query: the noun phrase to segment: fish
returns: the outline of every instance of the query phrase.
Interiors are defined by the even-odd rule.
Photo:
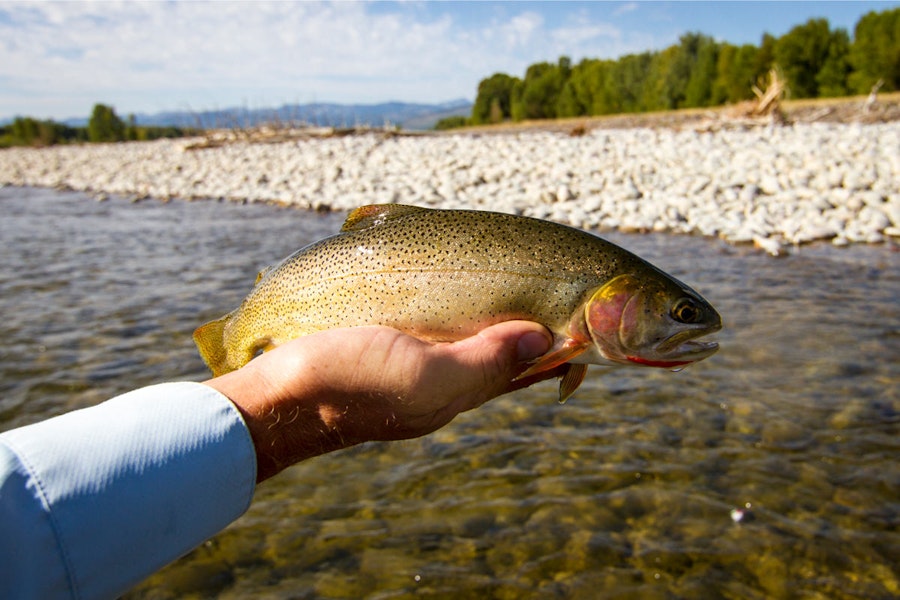
[[[646,366],[677,370],[713,355],[719,347],[716,342],[698,340],[722,328],[721,316],[702,296],[683,283],[630,252],[585,230],[541,219],[492,211],[435,209],[398,204],[374,204],[352,210],[339,233],[305,246],[257,275],[256,283],[237,309],[196,329],[192,335],[200,354],[215,377],[236,370],[260,354],[293,339],[331,328],[373,325],[389,326],[428,342],[451,342],[471,336],[485,327],[505,321],[522,319],[541,323],[554,335],[551,350],[531,363],[517,380],[562,367],[558,397],[562,403],[580,387],[589,364]]]

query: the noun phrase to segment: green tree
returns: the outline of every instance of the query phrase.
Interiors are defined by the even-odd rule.
[[[630,111],[651,111],[667,109],[671,107],[667,90],[667,80],[678,51],[677,46],[673,45],[661,51],[642,55],[634,55],[638,60],[632,59],[632,69],[625,70],[627,72],[636,69],[642,69],[644,73],[638,87],[631,85],[622,100],[625,105],[634,104]]]
[[[587,109],[579,98],[573,77],[570,77],[565,83],[557,101],[556,112],[559,118],[587,115]]]
[[[124,139],[128,141],[138,141],[140,134],[140,129],[136,123],[136,118],[134,114],[129,114],[125,127],[124,134]]]
[[[849,77],[849,87],[854,93],[866,94],[880,79],[884,82],[882,90],[887,91],[900,90],[900,7],[890,10],[866,13],[857,23],[854,32],[854,40],[851,46],[848,59],[853,71]]]
[[[761,74],[756,71],[758,62],[757,57],[759,49],[753,45],[747,44],[738,47],[725,43],[720,46],[716,69],[716,74],[711,93],[711,104],[715,105],[742,101],[753,98],[752,88]]]
[[[571,70],[571,61],[566,57],[561,57],[556,65],[546,62],[534,64],[528,67],[521,86],[516,86],[513,101],[514,107],[513,118],[517,120],[555,118],[557,114],[557,102]]]
[[[688,33],[681,36],[679,43],[653,55],[645,79],[641,105],[644,110],[670,109],[710,105],[712,100],[714,84],[716,79],[719,50],[719,44],[710,37],[699,33]]]
[[[848,80],[851,70],[849,59],[850,39],[845,29],[837,29],[831,34],[827,53],[821,68],[816,76],[817,96],[822,97],[840,97],[848,94]]]
[[[700,33],[688,33],[681,36],[679,45],[659,56],[658,77],[662,77],[662,90],[665,100],[666,108],[679,108],[705,105],[711,96],[712,85],[715,78],[717,51],[715,40]]]
[[[754,61],[754,84],[760,84],[775,65],[775,47],[777,43],[777,39],[769,33],[764,33]]]
[[[707,36],[698,36],[696,51],[685,91],[683,107],[697,107],[710,106],[713,102],[713,88],[717,73],[717,65],[720,47],[713,39]]]
[[[557,65],[559,82],[559,89],[556,93],[555,105],[553,106],[552,110],[556,117],[564,117],[579,116],[585,114],[584,109],[577,100],[574,89],[569,84],[572,76],[573,68],[569,57],[563,56],[559,58]]]
[[[66,140],[67,137],[74,137],[74,130],[51,120],[39,120],[29,117],[18,117],[12,123],[10,129],[10,140],[13,145],[44,146],[53,145]]]
[[[513,90],[518,79],[502,73],[497,73],[481,81],[478,87],[478,93],[472,111],[472,124],[497,123],[512,117],[512,98]]]
[[[101,104],[96,104],[93,109],[91,117],[88,124],[88,139],[92,142],[109,142],[120,141],[124,139],[125,125],[122,121],[115,113],[114,108]]]
[[[587,66],[585,74],[586,82],[586,92],[589,99],[586,103],[588,114],[600,115],[616,113],[621,103],[621,93],[614,82],[616,61],[606,60],[591,61]]]
[[[439,131],[457,128],[464,127],[468,124],[468,120],[464,116],[458,115],[459,116],[454,116],[442,118],[434,125],[434,129]]]
[[[511,119],[514,121],[520,121],[526,118],[524,114],[524,105],[523,101],[524,87],[524,81],[520,79],[516,79],[514,82],[511,94],[511,104],[510,108],[511,112]]]
[[[33,145],[38,139],[38,121],[29,117],[19,117],[14,120],[11,127],[11,133],[14,143],[18,145]]]
[[[560,95],[558,103],[558,115],[565,116],[598,115],[607,114],[614,111],[618,101],[618,91],[612,90],[608,80],[613,61],[608,61],[596,59],[583,59],[579,64],[573,67]]]
[[[791,95],[798,98],[810,98],[818,96],[818,88],[817,77],[827,59],[830,42],[832,36],[827,19],[811,19],[804,24],[796,26],[777,40],[774,50],[775,60],[785,76]]]
[[[648,103],[645,99],[648,96],[645,85],[650,67],[654,60],[654,53],[646,52],[647,53],[625,55],[613,63],[609,76],[605,78],[604,94],[606,98],[611,104],[609,113],[636,112],[644,110],[654,110],[655,106]]]
[[[595,59],[584,59],[573,67],[569,63],[564,63],[567,67],[568,75],[556,103],[556,112],[558,117],[579,117],[584,115],[597,114],[593,109],[594,97],[596,93],[598,76],[595,69],[602,62]]]
[[[18,117],[0,132],[0,147],[17,146],[47,146],[72,141],[86,141],[86,131],[82,128],[75,128],[49,120],[39,120],[29,117]]]
[[[503,119],[534,119],[710,106],[753,99],[752,86],[766,87],[769,70],[775,67],[786,80],[793,97],[839,96],[851,92],[865,93],[882,78],[885,90],[900,90],[900,8],[864,15],[857,24],[853,43],[844,29],[832,31],[826,19],[812,19],[778,38],[767,33],[762,36],[759,46],[721,43],[701,33],[687,33],[675,44],[661,51],[627,55],[614,60],[584,59],[574,68],[567,57],[561,57],[557,63],[541,62],[529,66],[523,80],[499,73],[481,82],[473,113],[473,122],[496,122]]]

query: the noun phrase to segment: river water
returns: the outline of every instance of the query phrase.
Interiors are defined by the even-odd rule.
[[[421,440],[364,445],[299,464],[259,487],[252,509],[226,531],[132,590],[130,598],[237,597],[298,598],[884,598],[900,596],[900,255],[895,246],[808,246],[780,259],[702,238],[603,234],[700,290],[724,316],[719,354],[680,373],[654,369],[590,370],[584,385],[566,405],[558,405],[551,381],[502,397]],[[0,429],[8,429],[98,402],[138,386],[170,380],[200,380],[208,376],[190,338],[193,328],[238,306],[260,268],[339,228],[344,215],[212,202],[96,201],[81,193],[3,187],[0,191],[0,336]],[[736,508],[746,513],[738,523],[731,516]]]

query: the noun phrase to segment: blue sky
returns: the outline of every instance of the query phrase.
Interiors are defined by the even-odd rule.
[[[436,102],[475,97],[478,81],[498,71],[521,77],[529,64],[566,55],[576,61],[586,57],[614,58],[629,53],[662,49],[677,42],[681,33],[698,31],[735,44],[758,44],[765,31],[777,36],[813,17],[826,17],[832,26],[851,30],[862,14],[894,8],[899,2],[320,2],[0,2],[0,119],[17,115],[59,119],[87,116],[96,101],[113,105],[120,115],[177,110],[201,110],[239,106],[262,108],[297,102],[375,103],[385,101]]]

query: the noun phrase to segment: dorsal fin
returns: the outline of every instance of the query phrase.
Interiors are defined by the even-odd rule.
[[[260,280],[264,278],[272,269],[274,267],[270,266],[266,266],[258,272],[254,285],[258,284]]]
[[[419,207],[400,204],[374,204],[360,207],[352,211],[348,216],[341,229],[342,232],[353,231],[361,231],[379,225],[396,218],[418,212],[430,210],[430,209]]]

